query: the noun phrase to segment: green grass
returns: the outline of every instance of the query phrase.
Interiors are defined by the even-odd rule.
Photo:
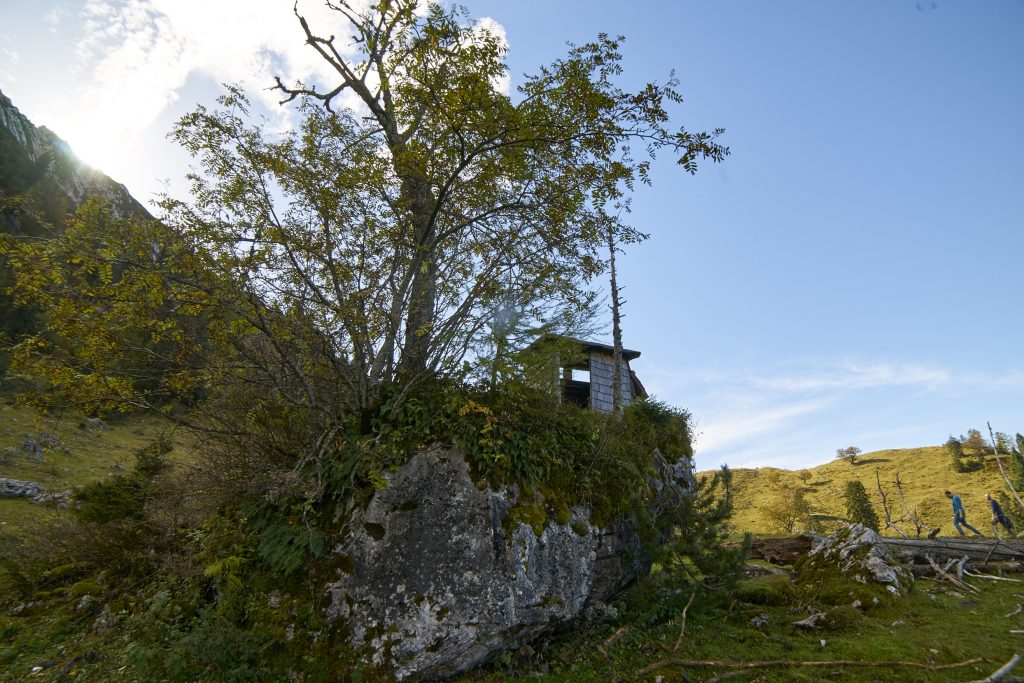
[[[680,632],[680,616],[688,594],[645,587],[626,595],[618,605],[619,617],[609,622],[579,626],[565,634],[502,657],[498,663],[462,676],[459,681],[656,681],[699,681],[728,672],[730,668],[666,666],[641,676],[637,673],[653,663],[672,658],[745,662],[784,659],[794,661],[854,660],[861,661],[902,660],[943,665],[979,657],[987,661],[967,668],[931,672],[915,668],[775,667],[752,670],[731,681],[960,681],[985,677],[1016,653],[1024,651],[1024,636],[1009,631],[1024,629],[1024,614],[1006,616],[1024,600],[1024,583],[975,581],[982,593],[968,597],[929,580],[918,580],[914,591],[894,604],[868,610],[834,632],[804,632],[791,625],[808,614],[808,605],[784,600],[749,605],[741,600],[714,605],[697,602],[688,610],[685,634],[678,652],[672,652]],[[1000,490],[995,462],[987,462],[983,471],[955,474],[942,447],[873,452],[862,456],[858,466],[836,461],[813,469],[806,485],[796,472],[770,469],[736,471],[737,528],[764,530],[757,506],[773,488],[802,486],[816,512],[843,514],[841,491],[850,478],[861,479],[875,498],[875,467],[894,496],[892,479],[899,470],[907,497],[929,523],[948,526],[948,501],[941,495],[944,487],[960,491],[972,522],[985,522],[982,492]],[[59,681],[63,667],[69,666],[72,681],[137,680],[137,671],[128,665],[130,632],[95,633],[96,612],[79,612],[69,586],[37,598],[35,609],[22,617],[9,614],[10,602],[0,612],[0,681]],[[132,466],[132,452],[153,440],[167,424],[158,418],[137,416],[112,420],[107,430],[86,429],[82,416],[39,417],[31,410],[4,403],[0,405],[0,451],[42,431],[57,435],[70,452],[49,451],[40,464],[21,453],[0,466],[0,476],[37,481],[51,491],[67,489],[121,472],[112,465]],[[0,500],[0,532],[33,528],[61,511],[20,500]],[[748,624],[752,617],[767,614],[768,623],[761,630]],[[173,457],[181,462],[189,456],[180,444]],[[56,663],[33,675],[31,669],[50,661]],[[604,647],[610,636],[625,633],[614,644]],[[100,657],[83,658],[92,651]]]
[[[134,463],[134,452],[148,444],[170,426],[170,422],[158,416],[150,415],[117,416],[108,420],[106,429],[89,428],[86,416],[70,413],[55,415],[41,415],[32,408],[16,405],[5,395],[0,403],[0,478],[27,480],[41,484],[49,493],[67,490],[123,472],[118,466],[130,469]],[[0,499],[0,531],[17,533],[46,516],[61,513],[50,507],[37,505],[23,499]],[[20,444],[42,432],[56,436],[67,450],[48,449],[38,462],[20,448]],[[184,447],[184,434],[175,439],[177,447],[171,456],[171,461],[184,462],[189,458]],[[17,452],[6,452],[11,447]]]
[[[762,682],[817,681],[900,683],[909,680],[939,683],[983,678],[1024,648],[1024,637],[1009,631],[1024,629],[1024,614],[1006,616],[1024,601],[1024,584],[975,580],[982,593],[968,596],[931,580],[919,579],[914,590],[895,604],[867,610],[838,630],[808,632],[795,628],[792,623],[808,615],[808,606],[792,603],[780,605],[736,603],[710,606],[697,602],[688,609],[685,633],[678,651],[673,651],[680,633],[681,615],[687,594],[642,589],[626,596],[617,605],[621,615],[614,621],[576,627],[567,634],[526,647],[492,665],[460,676],[458,682],[540,681],[555,682],[627,681],[701,681],[733,670],[727,666],[704,667],[668,665],[644,675],[637,674],[647,666],[669,659],[747,662],[770,660],[809,661],[903,661],[941,665],[981,658],[985,661],[967,667],[940,671],[898,666],[872,667],[829,666],[821,668],[778,666],[752,670],[733,680]],[[32,680],[58,681],[63,666],[93,650],[101,657],[75,665],[77,681],[137,680],[124,658],[130,646],[122,633],[96,634],[90,628],[96,615],[76,613],[73,600],[59,595],[48,600],[29,618],[0,613],[0,681]],[[53,659],[56,664],[28,678],[31,668]],[[766,614],[768,623],[760,629],[749,624],[750,619]],[[625,632],[614,644],[604,646],[615,633]]]
[[[702,609],[696,604],[688,611],[685,634],[678,652],[672,653],[680,631],[681,603],[675,616],[659,624],[644,626],[637,614],[630,615],[627,634],[601,654],[598,648],[624,624],[614,623],[586,628],[561,641],[518,654],[500,665],[462,677],[461,681],[637,681],[700,681],[733,670],[729,667],[667,666],[638,677],[639,670],[667,658],[745,662],[786,659],[792,661],[905,661],[946,665],[980,657],[987,661],[970,667],[933,672],[909,667],[774,667],[754,669],[733,681],[872,681],[883,682],[926,681],[961,681],[986,677],[1017,652],[1024,651],[1024,636],[1008,632],[1024,628],[1024,615],[1005,616],[1024,600],[1024,583],[980,581],[982,593],[968,597],[927,580],[918,580],[916,590],[892,606],[870,609],[843,630],[806,632],[791,625],[809,613],[797,606],[773,606],[736,603],[731,611]],[[768,624],[759,630],[747,622],[761,613],[768,616]]]
[[[957,492],[963,500],[969,521],[986,535],[991,534],[990,515],[983,493],[1003,491],[1005,486],[993,456],[986,457],[983,468],[974,472],[958,473],[953,470],[948,454],[943,446],[885,450],[862,454],[853,466],[847,461],[835,461],[806,470],[812,475],[806,483],[800,478],[800,471],[771,468],[733,470],[733,491],[736,504],[733,523],[737,530],[755,533],[770,533],[776,531],[763,515],[762,508],[781,488],[801,488],[814,513],[845,516],[844,488],[847,482],[855,479],[862,482],[872,500],[873,507],[884,527],[884,517],[876,480],[876,469],[889,496],[895,518],[902,515],[894,481],[896,473],[900,475],[907,505],[917,509],[919,520],[928,525],[942,527],[941,535],[954,535],[950,503],[943,493],[947,489]],[[912,535],[913,526],[902,523],[901,528]],[[890,529],[886,534],[897,535]]]

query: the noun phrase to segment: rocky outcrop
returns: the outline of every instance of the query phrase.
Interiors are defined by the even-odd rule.
[[[822,598],[835,604],[849,598],[848,602],[859,602],[864,605],[877,604],[883,600],[890,601],[903,595],[911,588],[913,581],[912,575],[889,552],[883,540],[877,532],[860,524],[855,523],[841,529],[817,542],[807,555],[797,563],[798,582],[806,588],[814,588]]]
[[[517,648],[546,631],[576,619],[615,595],[648,569],[650,564],[628,522],[622,521],[606,530],[593,525],[584,509],[573,509],[567,524],[548,521],[539,533],[528,524],[511,522],[510,512],[520,495],[514,487],[497,491],[478,487],[471,478],[468,466],[460,451],[435,448],[418,455],[390,477],[386,489],[375,494],[364,511],[351,511],[348,538],[334,549],[340,567],[338,579],[327,586],[331,599],[329,617],[346,621],[353,645],[376,663],[392,667],[398,680],[414,677],[443,678],[474,667],[500,651]],[[676,492],[681,485],[664,483]]]
[[[45,492],[45,490],[43,486],[35,482],[4,478],[0,478],[0,498],[32,498]]]
[[[44,505],[49,503],[65,509],[72,496],[71,491],[47,493],[42,485],[31,481],[0,478],[0,498],[28,498],[34,503]]]
[[[15,107],[11,100],[0,91],[0,199],[14,199],[13,204],[0,209],[0,230],[17,234],[43,234],[49,229],[60,228],[66,215],[92,196],[102,197],[109,203],[113,214],[118,217],[136,216],[150,218],[150,214],[122,185],[78,160],[67,143],[45,127],[37,127]]]

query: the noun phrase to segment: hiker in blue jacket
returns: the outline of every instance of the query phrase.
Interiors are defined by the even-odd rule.
[[[966,520],[966,514],[960,497],[948,490],[943,493],[952,500],[953,516],[953,522],[954,526],[962,537],[966,535],[962,527],[966,527],[972,531],[975,535],[979,536],[983,535],[979,531],[969,524]]]
[[[985,496],[989,503],[993,513],[992,523],[994,531],[998,531],[997,524],[1002,524],[1008,533],[1013,534],[1013,524],[1001,508],[998,502],[987,492]]]

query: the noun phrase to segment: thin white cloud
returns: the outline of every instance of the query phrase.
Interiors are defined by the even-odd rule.
[[[13,41],[8,34],[0,33],[0,56],[4,57],[0,61],[0,78],[3,82],[12,84],[18,81],[14,74],[5,67],[15,68],[19,61],[19,56],[16,50],[12,47],[7,47],[13,45]]]
[[[703,451],[725,451],[731,447],[774,432],[782,431],[796,419],[826,409],[832,402],[827,399],[800,401],[783,405],[765,405],[759,398],[753,406],[750,400],[730,402],[719,406],[713,413],[699,420],[697,446]]]
[[[976,395],[980,393],[1017,392],[1024,388],[1024,373],[1014,370],[996,374],[958,372],[936,364],[879,359],[833,360],[803,358],[775,364],[767,368],[692,372],[648,371],[643,378],[654,395],[691,409],[697,421],[696,459],[704,466],[725,461],[740,467],[778,466],[801,467],[828,461],[835,447],[850,445],[882,444],[886,447],[921,445],[921,434],[944,435],[946,425],[898,424],[875,430],[850,429],[860,421],[836,422],[837,411],[846,407],[871,405],[871,397],[885,391],[886,401]]]
[[[43,17],[43,21],[48,26],[50,33],[57,33],[64,17],[68,15],[68,10],[66,6],[62,5],[58,5],[49,10]]]
[[[241,86],[254,99],[264,105],[271,117],[270,130],[289,129],[295,108],[278,106],[283,94],[271,89],[276,75],[289,85],[298,82],[333,86],[339,78],[313,48],[307,45],[291,2],[279,0],[247,0],[243,2],[196,0],[87,0],[81,12],[82,31],[75,46],[76,64],[72,66],[80,85],[76,91],[68,93],[66,105],[52,117],[51,127],[59,131],[87,161],[117,163],[119,143],[125,150],[177,101],[190,79],[197,76]],[[316,35],[334,36],[337,49],[344,54],[355,54],[344,16],[316,0],[300,0],[298,8]],[[506,41],[503,28],[494,20],[481,20],[478,26]],[[355,96],[346,91],[340,98],[341,104],[358,109]],[[60,22],[60,14],[49,14],[47,22]],[[355,0],[354,5],[368,7],[372,0]],[[419,11],[425,12],[429,3],[423,2]],[[116,173],[108,164],[103,170]]]
[[[844,361],[836,367],[819,370],[812,369],[804,373],[753,377],[752,384],[767,390],[787,392],[813,392],[827,390],[854,390],[881,387],[921,385],[931,387],[948,383],[954,378],[947,369],[917,364],[881,362]]]
[[[473,27],[474,34],[479,35],[489,35],[494,37],[502,47],[506,53],[509,48],[509,43],[506,31],[503,26],[494,19],[490,17],[482,17],[476,21]],[[500,77],[492,79],[492,87],[497,91],[505,95],[509,95],[511,90],[511,79],[507,71]]]

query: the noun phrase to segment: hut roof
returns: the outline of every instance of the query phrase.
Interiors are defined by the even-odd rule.
[[[532,344],[531,346],[542,344],[547,340],[558,339],[567,340],[579,344],[587,354],[596,351],[605,353],[612,355],[614,350],[612,345],[560,335],[549,334],[543,336]],[[628,362],[637,358],[641,355],[641,352],[623,348],[623,360]]]

